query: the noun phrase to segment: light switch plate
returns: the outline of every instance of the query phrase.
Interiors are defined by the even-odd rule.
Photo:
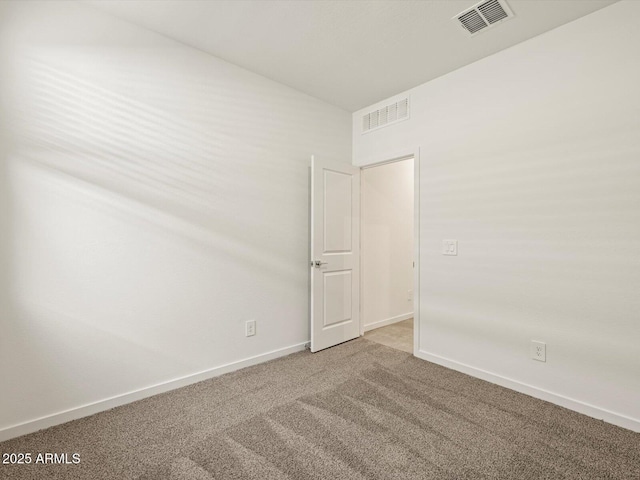
[[[458,247],[458,243],[457,240],[443,240],[442,243],[442,254],[444,255],[448,255],[457,256]]]
[[[256,321],[254,320],[248,320],[247,322],[246,320],[245,330],[245,334],[247,337],[256,335]]]

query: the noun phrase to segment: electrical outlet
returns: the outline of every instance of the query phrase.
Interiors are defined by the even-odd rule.
[[[546,344],[542,342],[531,340],[531,358],[538,361],[546,362]]]
[[[412,300],[413,302],[413,291],[414,290],[410,289],[409,288],[408,293],[407,301],[411,302]]]
[[[246,330],[245,334],[247,337],[256,335],[256,321],[254,320],[248,320],[246,323]]]

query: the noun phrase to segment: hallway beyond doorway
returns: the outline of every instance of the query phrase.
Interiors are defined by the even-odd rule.
[[[413,317],[394,324],[368,331],[364,335],[365,339],[409,353],[413,353]]]

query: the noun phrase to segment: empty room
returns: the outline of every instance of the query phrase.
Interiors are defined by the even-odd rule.
[[[640,479],[640,91],[640,0],[1,0],[0,15],[0,479],[200,480],[223,479]]]

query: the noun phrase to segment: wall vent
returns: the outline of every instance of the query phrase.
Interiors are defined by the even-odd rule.
[[[367,114],[362,117],[363,122],[362,127],[362,133],[366,133],[372,130],[387,126],[409,118],[409,99],[405,98],[396,102],[383,107]]]
[[[471,37],[478,33],[494,26],[515,16],[504,0],[486,0],[467,9],[455,16],[452,20],[459,24]]]

